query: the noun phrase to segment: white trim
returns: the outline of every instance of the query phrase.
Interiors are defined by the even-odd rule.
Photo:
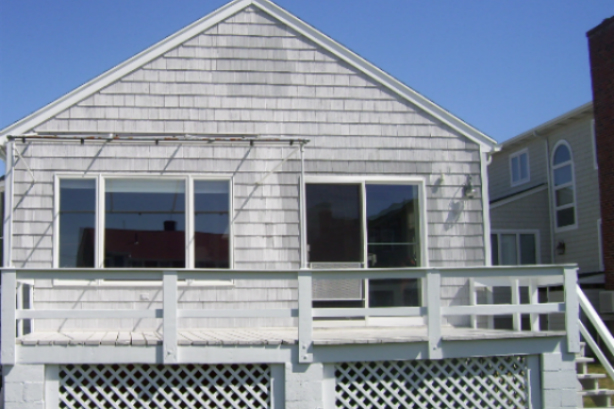
[[[575,174],[575,166],[573,152],[569,143],[565,140],[561,138],[554,146],[551,153],[550,161],[552,177],[552,203],[554,228],[556,233],[573,230],[578,228],[577,195],[577,190]],[[572,186],[573,190],[573,202],[569,204],[558,206],[556,204],[556,190]],[[554,174],[556,170],[568,165],[571,165],[571,182],[566,183],[556,187]],[[574,223],[570,225],[559,227],[557,217],[557,211],[567,209],[572,207],[574,210]],[[565,145],[569,152],[570,156],[570,160],[560,164],[554,165],[553,161],[557,150],[561,145]]]
[[[539,229],[493,229],[491,234],[499,236],[504,234],[509,235],[516,235],[516,243],[517,263],[521,262],[520,257],[520,234],[533,234],[535,238],[536,264],[541,264],[541,233]],[[499,263],[501,262],[501,240],[498,236],[498,257]],[[498,264],[501,266],[502,264]]]
[[[267,13],[331,53],[338,58],[366,75],[435,118],[439,120],[489,151],[495,150],[497,142],[475,128],[458,118],[348,49],[268,0],[235,0],[154,45],[32,114],[0,131],[0,144],[5,143],[7,135],[22,135],[68,108],[144,65],[238,12],[252,5]]]
[[[494,203],[490,204],[490,208],[493,209],[503,206],[534,194],[546,190],[548,187],[545,185],[535,187],[523,192],[507,198]]]
[[[508,155],[509,174],[510,178],[510,186],[513,187],[521,185],[530,182],[530,161],[528,147],[524,147],[526,148],[520,150]],[[520,158],[522,155],[526,155],[527,175],[526,179],[521,177],[522,170],[520,164]],[[513,167],[512,162],[514,158],[518,158],[519,174],[519,179],[514,182],[513,173]]]
[[[485,259],[484,264],[486,266],[491,266],[492,258],[492,253],[490,236],[491,228],[491,221],[489,201],[489,191],[488,186],[489,184],[487,168],[488,164],[488,153],[483,152],[482,148],[480,146],[480,162],[481,184],[482,205],[483,219],[483,229],[484,255]]]
[[[14,142],[9,142],[6,148],[6,166],[5,173],[6,177],[4,195],[5,198],[3,220],[3,267],[12,267],[13,220],[14,208],[13,210],[14,190]]]
[[[592,145],[593,153],[592,151],[593,160],[593,164],[594,170],[598,170],[598,166],[597,145],[596,134],[595,123],[595,119],[592,119],[591,122],[590,126],[591,136]]]

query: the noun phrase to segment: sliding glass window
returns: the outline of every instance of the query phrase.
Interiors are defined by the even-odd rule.
[[[194,204],[195,268],[229,268],[229,231],[230,227],[229,212],[229,181],[194,181]]]

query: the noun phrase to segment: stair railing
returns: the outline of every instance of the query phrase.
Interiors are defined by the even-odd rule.
[[[577,288],[577,293],[579,302],[581,309],[585,314],[594,327],[611,354],[614,356],[614,338],[584,293],[578,285]],[[579,326],[581,334],[584,339],[612,380],[614,380],[614,368],[601,349],[579,318]]]

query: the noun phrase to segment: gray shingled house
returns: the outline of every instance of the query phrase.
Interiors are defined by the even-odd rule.
[[[236,0],[196,22],[0,132],[7,167],[2,284],[2,357],[5,408],[150,407],[356,407],[358,401],[370,407],[447,407],[450,401],[461,407],[562,407],[576,395],[573,355],[579,348],[574,266],[490,267],[490,233],[486,167],[496,142],[268,0]],[[500,279],[510,283],[516,295],[511,305],[482,305],[478,302]],[[538,304],[537,287],[550,284],[566,285],[568,297],[561,303]],[[566,313],[567,331],[539,331],[539,313]],[[515,331],[493,330],[483,316],[512,313]],[[519,286],[530,288],[530,304],[520,304]],[[520,314],[530,314],[531,329],[520,332]]]

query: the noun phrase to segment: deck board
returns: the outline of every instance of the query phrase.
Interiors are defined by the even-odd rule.
[[[298,332],[296,327],[281,327],[275,328],[190,329],[178,331],[178,344],[182,346],[231,345],[292,345],[298,343]],[[154,346],[162,344],[163,337],[160,332],[152,331],[88,331],[36,332],[17,338],[16,343],[24,346],[49,345],[85,345],[89,346],[110,345]],[[313,328],[313,341],[315,345],[383,344],[390,343],[401,343],[424,342],[428,340],[427,328],[423,326],[409,327],[364,327]],[[566,332],[558,331],[545,331],[539,332],[478,329],[445,327],[442,330],[442,341],[465,341],[485,339],[507,339],[564,336]]]

